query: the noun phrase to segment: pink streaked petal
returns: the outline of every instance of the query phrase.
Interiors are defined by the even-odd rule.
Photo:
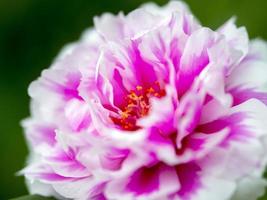
[[[154,127],[149,131],[149,133],[147,139],[149,142],[154,143],[160,145],[171,145],[173,144],[170,137],[168,136],[170,135],[165,135],[164,132],[161,131],[161,129]]]
[[[134,193],[135,196],[138,196],[144,194],[150,193],[153,191],[157,191],[159,188],[159,174],[156,172],[160,169],[157,168],[160,166],[154,166],[156,167],[144,168],[143,168],[137,171],[130,177],[129,178],[130,180],[126,187],[129,192]]]
[[[196,91],[192,90],[183,96],[177,109],[176,108],[175,119],[175,123],[177,127],[177,133],[176,144],[178,148],[180,148],[182,139],[188,135],[193,132],[199,122],[201,115],[201,109],[204,99],[203,95],[201,91]]]
[[[159,160],[169,164],[170,165],[175,165],[181,163],[187,162],[198,158],[205,155],[213,146],[215,146],[222,141],[226,134],[226,130],[217,133],[216,132],[217,136],[210,137],[205,134],[199,133],[192,133],[184,138],[181,142],[179,147],[177,147],[176,140],[178,132],[172,132],[167,135],[163,133],[158,129],[155,128],[150,130],[149,136],[144,144],[143,148],[148,152],[152,152],[155,157]]]
[[[52,71],[44,71],[42,77],[43,75],[43,78],[41,84],[44,88],[45,87],[52,92],[56,93],[66,100],[73,98],[81,99],[81,98],[78,93],[78,88],[80,81],[80,73],[78,72],[70,72],[62,70],[56,70]],[[62,76],[62,74],[66,74],[66,77]]]
[[[216,120],[213,121],[209,123],[203,124],[198,126],[196,130],[202,132],[209,134],[211,134],[215,132],[223,129],[227,127],[233,126],[239,124],[243,123],[241,122],[248,116],[244,113],[239,112],[241,113],[236,113],[232,115],[228,116],[224,116],[223,118]]]
[[[53,173],[40,173],[35,176],[38,179],[45,180],[43,181],[48,183],[48,182],[52,183],[51,182],[70,181],[74,179],[71,177],[72,178],[68,177],[64,177],[60,175]]]
[[[142,57],[153,65],[158,76],[162,78],[167,82],[171,82],[169,79],[173,78],[171,72],[172,69],[168,68],[173,68],[177,70],[179,68],[182,51],[186,43],[187,37],[182,28],[185,20],[181,13],[173,13],[172,18],[166,23],[154,30],[146,34],[141,38],[140,49]]]
[[[23,173],[28,179],[32,180],[36,179],[42,181],[40,182],[48,183],[52,184],[50,183],[69,181],[74,180],[74,178],[72,177],[66,177],[56,174],[49,165],[42,163],[37,163],[39,164],[34,163],[23,169],[21,173]]]
[[[147,155],[146,154],[140,155],[136,155],[138,154],[132,151],[129,151],[129,152],[126,157],[124,157],[121,161],[123,162],[118,162],[116,168],[99,168],[94,171],[94,174],[107,178],[111,177],[113,179],[111,180],[117,179],[121,179],[127,177],[135,171],[141,167],[146,166],[150,166],[155,160],[155,158]],[[139,152],[140,154],[142,153],[140,152]]]
[[[169,164],[170,165],[174,165],[180,162],[178,158],[177,157],[175,150],[175,143],[172,141],[171,136],[172,135],[166,135],[156,128],[152,128],[150,131],[150,133],[144,143],[142,148],[146,150],[147,152],[151,153],[150,156],[154,156],[157,161],[159,160]]]
[[[97,184],[91,189],[90,190],[90,200],[108,200],[104,195],[104,191],[106,184],[106,182],[102,182],[102,183]]]
[[[256,172],[261,174],[264,171],[265,159],[260,159],[265,151],[264,144],[257,139],[260,138],[267,134],[265,126],[265,120],[267,116],[267,110],[265,105],[259,101],[254,99],[255,100],[250,100],[238,106],[233,107],[231,111],[236,118],[232,118],[238,121],[232,128],[232,132],[224,143],[219,147],[215,149],[207,156],[201,161],[203,171],[210,175],[219,176],[226,178],[227,177],[232,180],[237,179],[246,175],[255,170]],[[240,115],[241,112],[248,114],[246,117]],[[246,165],[240,167],[240,163],[246,163]],[[238,119],[241,117],[242,119]]]
[[[127,149],[123,150],[114,148],[112,148],[102,156],[100,158],[101,166],[105,169],[115,171],[115,170],[119,170],[122,166],[123,161],[126,159],[129,154],[129,150]]]
[[[120,198],[125,199],[154,199],[167,197],[169,194],[179,190],[180,186],[178,178],[175,169],[171,167],[159,164],[149,168],[141,168],[135,172],[128,178],[121,180],[113,181],[108,184],[105,194],[111,198],[118,199]]]
[[[135,77],[139,83],[143,86],[150,86],[157,81],[159,81],[156,76],[155,71],[152,65],[148,63],[141,57],[141,53],[139,49],[138,48],[139,42],[135,41],[137,42],[133,42],[131,46],[132,49],[129,49],[130,57],[132,61],[132,68],[133,72],[135,75]],[[150,74],[149,75],[149,76],[146,75]]]
[[[127,96],[128,94],[128,92],[126,88],[124,87],[123,82],[122,76],[120,72],[116,69],[114,71],[113,77],[113,81],[111,80],[113,84],[112,83],[113,87],[114,99],[114,104],[118,107],[122,106],[125,102],[126,101],[122,98],[120,97]]]
[[[53,156],[47,157],[46,157],[44,162],[48,163],[54,172],[59,175],[66,177],[80,178],[85,177],[91,175],[90,171],[76,159],[76,157],[75,153],[70,151],[67,154],[66,152],[61,150],[56,150],[58,151],[55,151]]]
[[[201,189],[202,184],[199,176],[201,169],[196,163],[186,163],[188,164],[184,164],[176,166],[176,171],[179,178],[181,187],[179,191],[176,193],[184,200],[189,200],[192,195],[199,189]]]
[[[200,88],[206,92],[209,99],[210,100],[214,99],[224,107],[231,107],[232,103],[232,95],[228,94],[225,88],[225,69],[224,65],[216,60],[217,61],[215,61],[209,65],[202,71],[197,80],[200,81]]]
[[[176,150],[176,158],[179,163],[183,163],[191,161],[200,159],[207,155],[212,149],[221,144],[222,144],[229,134],[229,129],[226,128],[219,131],[215,132],[211,134],[199,133],[195,133],[190,135],[183,139],[182,143],[182,147]]]
[[[210,122],[218,120],[218,119],[228,115],[230,112],[231,104],[225,105],[221,104],[218,100],[211,98],[207,103],[203,105],[201,113],[201,117],[199,122],[200,126],[201,124],[205,124]],[[217,110],[216,111],[216,112],[213,111]]]
[[[137,125],[142,127],[144,128],[148,128],[152,127],[157,128],[163,133],[161,134],[167,134],[172,132],[176,130],[175,129],[173,122],[173,118],[174,112],[176,106],[175,96],[176,96],[175,92],[172,87],[171,87],[167,85],[165,89],[166,91],[166,95],[160,99],[156,98],[151,98],[150,101],[150,110],[148,115],[142,118],[137,121]],[[165,109],[162,109],[161,105],[165,105]]]
[[[231,108],[231,113],[235,114],[236,113],[246,113],[246,116],[240,124],[246,127],[249,131],[251,136],[256,138],[263,137],[267,134],[266,127],[267,110],[266,105],[262,102],[256,99],[250,99],[243,103],[238,105]]]
[[[89,106],[83,101],[75,99],[69,101],[66,106],[65,109],[65,115],[67,119],[72,130],[78,132],[87,128],[89,125],[91,121],[91,119],[89,111]]]
[[[183,54],[181,58],[181,64],[179,69],[178,90],[179,95],[181,96],[189,89],[191,85],[194,80],[200,73],[209,63],[210,62],[207,50],[215,43],[216,35],[210,30],[205,28],[201,28],[190,35],[185,46],[185,48]]]
[[[50,146],[54,146],[56,144],[55,135],[56,137],[55,129],[56,129],[55,125],[51,124],[47,124],[44,122],[39,121],[39,122],[33,119],[27,119],[22,122],[22,124],[26,130],[26,135],[29,140],[33,146],[37,147],[40,145],[45,144]]]
[[[229,92],[233,97],[233,106],[238,105],[250,99],[252,99],[254,98],[259,100],[265,104],[267,105],[267,91],[265,92],[261,92],[256,90],[256,88],[250,88],[234,87],[236,88],[232,88]]]
[[[251,117],[247,114],[242,112],[237,113],[233,113],[233,114],[214,121],[206,124],[203,124],[197,127],[197,131],[199,131],[203,132],[207,134],[212,134],[217,131],[227,128],[229,129],[229,133],[225,139],[226,140],[220,144],[222,145],[226,145],[233,140],[245,141],[250,139],[253,135],[251,128],[244,123],[246,119],[250,118]]]

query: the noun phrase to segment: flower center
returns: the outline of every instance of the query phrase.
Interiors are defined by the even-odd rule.
[[[150,87],[143,87],[139,85],[133,90],[129,91],[129,93],[125,98],[125,104],[118,113],[118,115],[114,117],[112,116],[111,118],[114,123],[115,124],[121,127],[122,129],[132,131],[139,129],[140,127],[136,125],[136,121],[140,118],[144,117],[144,116],[148,115],[150,108],[150,101],[149,101],[151,97],[161,98],[162,97],[166,95],[165,90],[161,89],[160,85],[157,81]]]

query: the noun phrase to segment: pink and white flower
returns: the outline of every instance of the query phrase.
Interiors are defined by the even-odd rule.
[[[263,194],[266,183],[262,177],[266,164],[267,80],[267,46],[265,42],[258,40],[249,41],[245,27],[237,28],[232,18],[216,31],[200,25],[183,2],[174,1],[162,8],[150,3],[126,15],[121,13],[117,15],[107,14],[95,18],[95,28],[85,32],[80,41],[66,46],[49,69],[43,71],[41,77],[30,85],[29,92],[32,99],[31,106],[31,117],[22,122],[31,152],[27,167],[21,172],[26,176],[30,193],[52,196],[61,199],[132,200],[253,200]]]

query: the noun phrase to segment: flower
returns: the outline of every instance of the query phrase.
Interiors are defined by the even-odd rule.
[[[25,175],[30,192],[47,196],[53,196],[60,199],[158,200],[253,200],[263,194],[266,183],[263,174],[266,164],[267,76],[267,44],[259,39],[249,41],[245,27],[237,28],[233,18],[215,31],[201,25],[194,17],[186,5],[179,1],[173,1],[163,7],[150,3],[126,15],[121,13],[117,15],[107,14],[94,18],[95,28],[87,30],[79,41],[65,47],[49,69],[43,71],[41,77],[30,85],[29,92],[31,99],[31,117],[22,122],[30,150],[27,167],[20,172]]]

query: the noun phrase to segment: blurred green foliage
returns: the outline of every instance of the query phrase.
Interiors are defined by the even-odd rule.
[[[87,27],[92,25],[92,17],[108,11],[115,13],[121,10],[127,13],[146,1],[142,0],[49,0],[0,0],[0,92],[0,132],[1,136],[0,143],[0,199],[6,199],[26,194],[27,192],[25,187],[23,178],[15,176],[15,173],[23,167],[26,160],[27,150],[24,138],[19,124],[20,120],[29,115],[28,107],[29,103],[29,99],[27,95],[27,87],[31,81],[38,77],[42,69],[47,68],[62,46],[67,43],[78,39],[82,31]],[[187,0],[193,12],[203,24],[214,29],[230,17],[234,15],[238,17],[238,24],[246,26],[248,30],[250,37],[261,37],[267,39],[267,0],[262,0]],[[165,4],[168,0],[158,0],[154,2],[161,4]]]
[[[23,195],[25,196],[21,196],[16,198],[9,199],[12,200],[56,200],[53,198],[45,197],[37,195]]]

